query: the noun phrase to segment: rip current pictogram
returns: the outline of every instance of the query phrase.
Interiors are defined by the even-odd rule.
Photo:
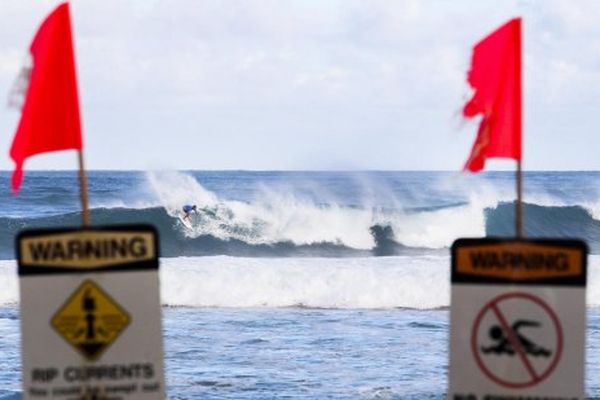
[[[50,324],[64,340],[83,355],[89,361],[96,361],[101,355],[118,337],[130,323],[131,319],[130,315],[110,296],[97,284],[90,279],[81,284],[65,302],[52,318]]]

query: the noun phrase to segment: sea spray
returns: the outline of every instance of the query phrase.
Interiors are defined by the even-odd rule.
[[[184,235],[192,238],[207,235],[224,240],[232,239],[251,244],[272,244],[288,242],[298,245],[310,245],[322,243],[338,244],[345,247],[364,250],[373,249],[376,244],[370,229],[375,226],[389,226],[398,243],[409,247],[440,248],[448,247],[455,238],[461,236],[480,236],[484,234],[485,224],[482,205],[474,202],[460,206],[438,207],[425,211],[417,212],[402,208],[396,198],[397,208],[387,208],[376,205],[355,207],[334,203],[316,203],[288,192],[283,193],[263,188],[260,196],[255,196],[253,203],[222,199],[206,189],[192,177],[184,173],[148,173],[148,181],[167,212],[175,218],[178,214],[177,204],[193,203],[198,205],[200,212],[192,217],[194,229],[182,229]],[[181,186],[190,188],[182,191]]]
[[[508,236],[514,234],[513,175],[506,173],[489,173],[474,177],[455,173],[415,172],[218,172],[125,172],[91,171],[90,178],[93,223],[99,225],[145,222],[155,225],[161,234],[161,254],[168,257],[226,255],[249,257],[340,257],[445,254],[456,237]],[[526,234],[533,237],[578,237],[587,241],[593,254],[600,253],[600,220],[595,218],[598,201],[594,184],[600,184],[600,175],[592,173],[527,173],[528,189],[525,194]],[[0,211],[0,259],[14,259],[14,237],[21,229],[80,225],[76,174],[64,172],[38,172],[31,175],[41,190],[29,190],[17,198],[0,196],[5,206]],[[187,203],[197,203],[201,211],[194,218],[193,230],[184,227],[179,220],[182,205]],[[0,173],[0,183],[8,184],[10,175]]]

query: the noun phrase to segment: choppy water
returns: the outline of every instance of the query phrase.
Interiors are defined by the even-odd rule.
[[[171,399],[268,399],[273,398],[340,399],[369,399],[442,398],[446,389],[449,288],[449,247],[455,238],[513,234],[513,183],[511,173],[489,173],[475,176],[429,172],[147,172],[91,172],[90,191],[93,224],[149,222],[157,226],[161,236],[161,290],[164,307],[168,392]],[[20,385],[17,281],[14,269],[14,234],[23,228],[79,224],[76,176],[70,172],[37,172],[28,174],[20,197],[0,193],[0,359],[0,398],[17,398]],[[588,301],[587,390],[590,396],[600,396],[600,365],[596,351],[600,344],[600,201],[600,173],[564,172],[526,173],[526,231],[529,236],[570,236],[586,239],[591,249]],[[201,211],[192,218],[193,229],[186,228],[177,220],[182,204],[196,203]],[[8,187],[8,173],[0,173],[0,186]]]
[[[290,257],[320,256],[333,257],[444,253],[456,237],[513,234],[514,176],[508,172],[473,175],[432,172],[93,172],[89,175],[93,222],[97,224],[149,222],[157,226],[161,234],[163,255],[168,257],[218,255],[265,257]],[[600,254],[600,172],[536,172],[525,174],[526,233],[531,236],[569,236],[587,239],[593,253]],[[7,190],[0,193],[0,258],[13,259],[13,235],[20,229],[39,226],[73,225],[79,223],[77,180],[74,172],[34,172],[28,174],[21,195],[15,198]],[[193,217],[193,229],[187,229],[176,219],[185,203],[197,204],[200,212]],[[9,173],[0,173],[0,187],[8,187]]]
[[[403,309],[391,310],[340,310],[256,308],[244,309],[216,308],[203,309],[165,308],[163,312],[165,328],[166,373],[168,399],[443,399],[446,392],[448,320],[448,310],[420,311]],[[2,371],[0,375],[0,399],[18,399],[20,388],[18,313],[15,307],[2,307],[0,311],[0,351],[2,355]],[[587,392],[591,398],[600,398],[600,354],[597,350],[600,333],[600,312],[595,309],[588,312]]]

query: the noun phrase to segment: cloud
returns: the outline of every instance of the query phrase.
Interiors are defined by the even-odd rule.
[[[80,87],[91,168],[142,168],[164,157],[160,163],[186,168],[315,168],[354,164],[358,168],[456,168],[461,165],[474,133],[456,132],[457,114],[469,90],[465,80],[473,44],[510,17],[523,14],[525,24],[526,118],[529,138],[540,138],[558,116],[549,111],[541,121],[542,111],[560,109],[567,114],[583,104],[597,104],[600,81],[600,3],[593,1],[576,2],[523,0],[491,1],[301,0],[182,0],[170,2],[151,0],[77,0],[72,3]],[[7,93],[37,25],[57,1],[7,0],[0,11],[0,93]],[[531,165],[541,167],[551,165],[542,152],[531,152]],[[9,133],[13,119],[0,110],[0,128]],[[199,157],[192,145],[197,142],[212,151]],[[592,136],[591,123],[580,125],[581,134]],[[0,145],[7,147],[7,134]],[[182,142],[192,148],[181,149]]]

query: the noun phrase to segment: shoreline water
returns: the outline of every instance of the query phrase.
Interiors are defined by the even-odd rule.
[[[285,398],[322,399],[444,399],[447,383],[448,310],[333,310],[286,308],[237,309],[233,308],[206,308],[198,309],[163,307],[167,393],[169,399],[264,399]],[[19,321],[17,308],[0,306],[0,351],[3,355],[0,366],[0,399],[20,399]],[[600,356],[594,350],[597,346],[596,336],[600,334],[600,309],[588,310],[586,377],[586,391],[589,398],[600,397]]]
[[[450,280],[449,245],[458,237],[480,237],[488,235],[511,235],[514,189],[513,174],[499,172],[472,177],[446,173],[226,172],[144,173],[120,172],[92,172],[89,177],[93,225],[145,222],[158,226],[161,236],[161,291],[164,320],[166,370],[169,399],[266,399],[282,397],[308,399],[442,399],[446,390]],[[61,225],[79,225],[76,173],[43,171],[30,174],[19,198],[0,198],[7,206],[0,211],[0,352],[0,390],[0,399],[19,399],[20,382],[18,287],[14,258],[14,234],[20,230]],[[592,397],[600,397],[600,364],[595,351],[600,345],[600,197],[591,188],[600,187],[600,173],[527,173],[526,216],[529,236],[578,236],[590,242],[588,293],[587,392]],[[182,204],[197,203],[202,209],[193,231],[187,231],[176,220]],[[0,174],[0,184],[8,185],[9,174]]]

